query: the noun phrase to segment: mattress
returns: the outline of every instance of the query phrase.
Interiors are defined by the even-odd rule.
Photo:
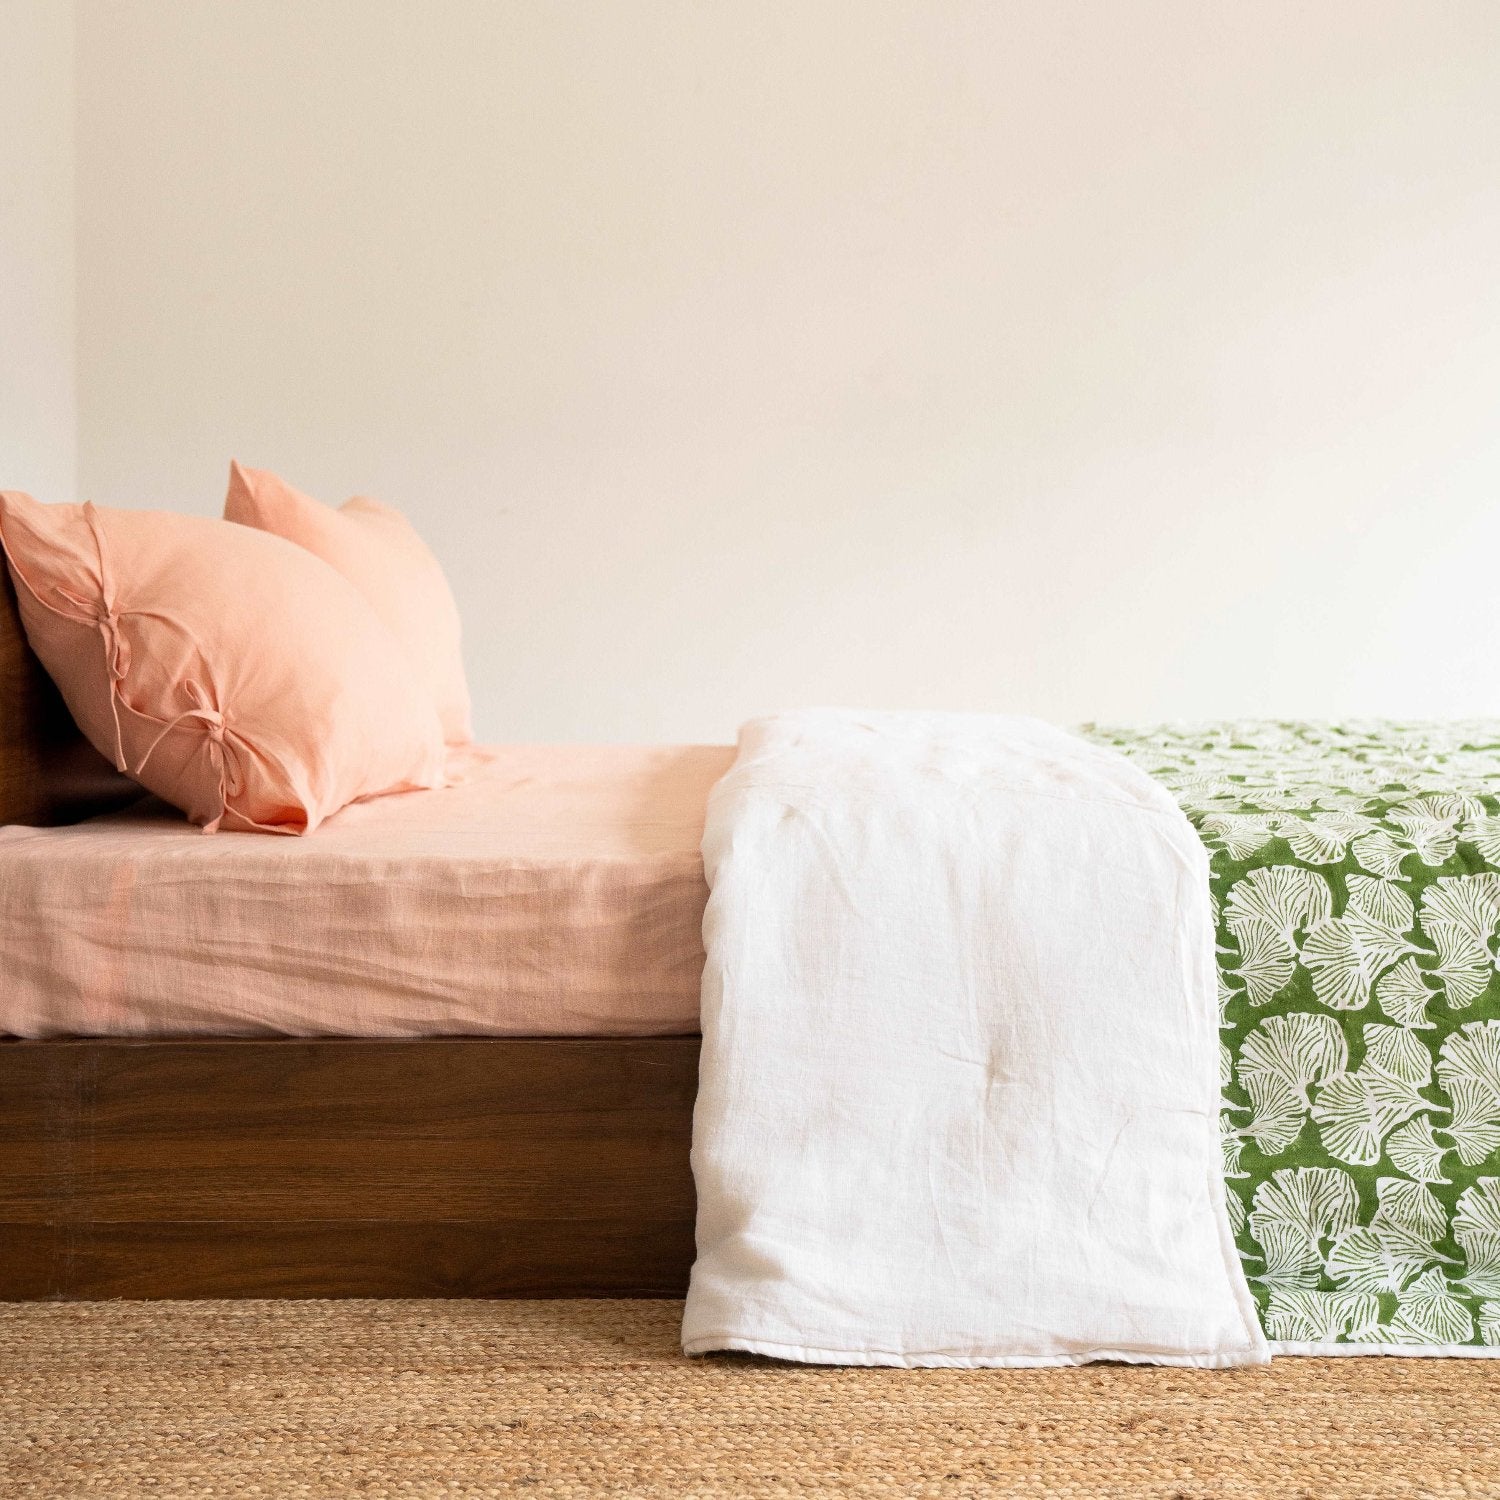
[[[707,795],[734,755],[725,747],[508,747],[459,751],[451,767],[458,785],[351,805],[306,839],[199,832],[156,801],[64,829],[0,827],[0,1034],[12,1036],[194,1036],[662,1035],[697,1031],[706,891],[699,849]]]

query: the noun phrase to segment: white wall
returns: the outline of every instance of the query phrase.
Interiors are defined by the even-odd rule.
[[[1039,3],[1035,0],[681,0],[440,0],[81,1],[79,47],[81,488],[98,500],[214,509],[231,452],[330,499],[363,489],[405,506],[437,547],[461,597],[480,729],[488,738],[725,739],[744,715],[814,701],[1030,710],[1054,717],[1500,713],[1500,8],[1490,0]]]
[[[75,377],[74,151],[74,33],[72,5],[54,0],[0,0],[0,488],[28,490],[45,499],[71,499],[77,480]]]

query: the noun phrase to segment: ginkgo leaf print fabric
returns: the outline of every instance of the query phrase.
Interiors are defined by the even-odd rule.
[[[1086,726],[1085,736],[1114,747],[1170,789],[1208,847],[1218,930],[1224,1164],[1239,1250],[1269,1338],[1292,1348],[1500,1353],[1500,758],[1500,722],[1443,724],[1347,723],[1321,725],[1260,721],[1144,730]]]

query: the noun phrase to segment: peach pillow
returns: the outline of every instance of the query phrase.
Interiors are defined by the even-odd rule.
[[[356,586],[407,652],[412,665],[428,689],[451,745],[472,741],[469,694],[460,649],[461,626],[456,605],[440,563],[401,512],[372,499],[356,496],[337,510],[298,491],[270,471],[248,469],[232,460],[224,519],[281,536],[316,554]]]
[[[396,667],[401,652],[357,590],[319,559],[278,537],[215,520],[164,513],[39,504],[27,495],[0,492],[0,533],[28,639],[90,742],[118,766],[212,832],[219,827],[291,834],[310,832],[345,803],[379,794],[444,784],[442,728],[421,684]]]

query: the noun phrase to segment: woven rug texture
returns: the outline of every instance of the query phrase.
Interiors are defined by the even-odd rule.
[[[1279,1360],[1269,1368],[1221,1372],[1110,1366],[1028,1371],[892,1371],[802,1367],[726,1355],[688,1362],[676,1347],[681,1304],[673,1301],[227,1302],[0,1305],[0,1496],[38,1500],[66,1496],[716,1497],[879,1496],[1159,1497],[1163,1500],[1338,1500],[1342,1497],[1500,1497],[1500,1362],[1364,1358]]]

